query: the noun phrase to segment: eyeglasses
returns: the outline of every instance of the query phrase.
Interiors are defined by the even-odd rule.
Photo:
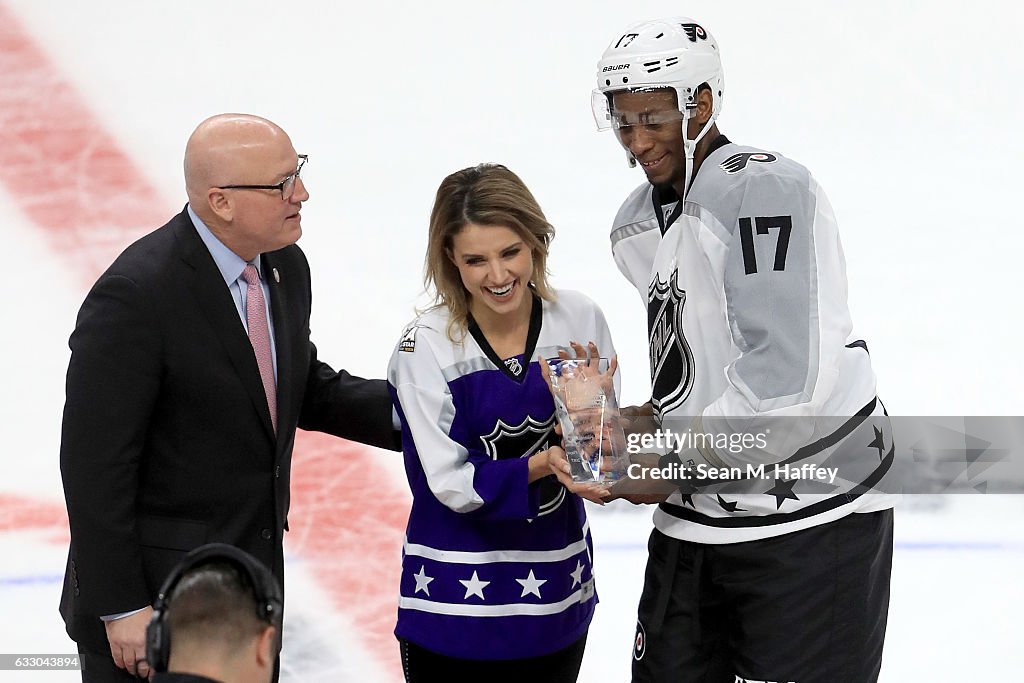
[[[610,118],[611,129],[622,131],[638,126],[648,129],[657,130],[666,124],[679,123],[686,118],[685,114],[676,110],[665,110],[661,111],[627,112],[612,111]]]
[[[287,176],[279,183],[272,185],[228,185],[220,186],[220,189],[244,189],[267,190],[279,190],[281,194],[282,200],[287,201],[291,199],[294,193],[296,182],[300,177],[301,172],[308,159],[308,155],[298,155],[298,165],[295,172]]]
[[[611,129],[621,133],[629,133],[631,127],[641,127],[649,131],[657,131],[669,124],[679,123],[688,118],[688,113],[675,109],[674,105],[665,109],[663,101],[640,102],[648,105],[641,111],[623,111],[614,108],[611,96],[595,89],[592,93],[592,112],[599,131]],[[644,88],[634,88],[628,92],[641,94],[648,93],[652,95],[664,92],[666,88]]]

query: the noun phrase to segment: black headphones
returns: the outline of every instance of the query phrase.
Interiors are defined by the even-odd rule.
[[[179,564],[174,567],[163,583],[154,605],[154,613],[146,631],[147,662],[154,671],[162,672],[167,670],[170,653],[170,634],[166,623],[169,598],[178,584],[186,574],[204,565],[221,562],[229,564],[238,569],[244,581],[250,585],[256,597],[258,618],[277,628],[277,649],[281,647],[280,629],[283,612],[283,601],[282,590],[276,577],[256,558],[236,547],[221,543],[211,543],[197,548],[186,555]]]

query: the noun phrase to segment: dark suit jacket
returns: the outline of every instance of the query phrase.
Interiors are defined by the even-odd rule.
[[[165,576],[185,552],[207,542],[227,542],[251,553],[283,580],[282,538],[287,525],[291,455],[297,426],[385,448],[399,448],[391,419],[391,403],[384,380],[365,380],[334,370],[318,360],[309,329],[311,301],[310,272],[303,252],[295,245],[262,256],[262,273],[269,286],[278,364],[278,434],[275,438],[255,356],[227,286],[185,210],[166,225],[128,247],[94,285],[83,304],[71,339],[60,460],[71,531],[71,543],[60,609],[70,635],[86,650],[104,652],[109,648],[99,615],[115,614],[151,604]]]

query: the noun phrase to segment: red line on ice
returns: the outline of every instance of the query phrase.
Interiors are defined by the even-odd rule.
[[[40,228],[57,254],[89,284],[128,242],[166,221],[167,200],[162,199],[88,108],[71,85],[24,30],[12,12],[0,4],[0,181],[30,221]]]
[[[32,224],[40,230],[63,265],[75,271],[82,284],[89,285],[129,242],[167,221],[169,205],[92,113],[76,91],[26,31],[12,11],[0,4],[0,182]],[[376,476],[375,458],[387,457],[364,447],[317,434],[299,434],[295,455],[288,552],[301,557],[331,597],[335,608],[350,615],[368,650],[400,679],[392,630],[396,611],[401,541],[409,496],[384,477]],[[61,504],[6,494],[0,498],[0,532],[37,528],[52,529],[55,542],[66,543],[67,520]]]
[[[14,494],[0,494],[0,533],[13,531],[42,530],[49,533],[48,540],[57,543],[67,544],[69,540],[68,523],[64,505],[49,500]]]

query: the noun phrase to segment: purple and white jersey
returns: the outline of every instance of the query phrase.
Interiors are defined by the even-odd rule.
[[[468,659],[508,659],[541,656],[569,646],[587,631],[597,601],[592,568],[592,546],[583,503],[550,477],[528,484],[528,456],[557,443],[553,402],[536,359],[553,357],[571,341],[595,341],[603,357],[615,354],[603,313],[592,301],[575,291],[559,291],[555,303],[535,299],[525,354],[499,359],[474,324],[458,345],[447,338],[448,314],[443,308],[432,309],[406,327],[389,363],[388,383],[402,422],[403,451],[413,502],[406,533],[396,635],[439,654]]]

